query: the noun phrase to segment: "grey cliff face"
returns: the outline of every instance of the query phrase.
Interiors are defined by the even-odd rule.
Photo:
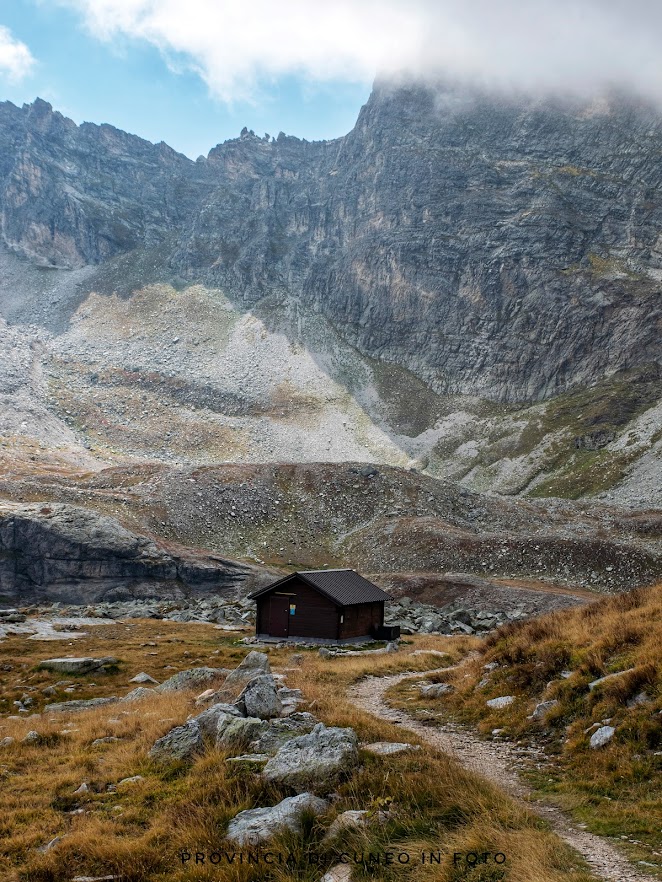
[[[351,133],[335,141],[311,143],[283,136],[271,141],[248,134],[212,149],[207,159],[196,162],[108,126],[74,125],[40,101],[27,108],[0,105],[0,162],[4,242],[44,265],[77,267],[140,247],[166,246],[172,272],[217,286],[248,309],[267,296],[288,297],[323,315],[364,355],[405,366],[439,393],[466,394],[513,402],[547,398],[577,384],[588,384],[614,371],[659,361],[662,203],[660,199],[662,118],[649,107],[617,97],[592,105],[502,99],[477,93],[415,87],[394,89],[377,86]]]
[[[7,103],[2,105],[0,142],[4,148],[0,169],[2,176],[2,225],[4,242],[9,246],[43,266],[71,268],[99,262],[118,253],[128,251],[142,244],[153,245],[163,241],[169,231],[181,223],[187,209],[192,207],[191,194],[196,188],[195,164],[164,144],[155,145],[107,125],[84,124],[79,127],[52,109],[48,103],[39,99],[20,111]]]
[[[0,600],[27,603],[44,599],[76,603],[151,597],[183,597],[195,592],[208,593],[227,593],[251,585],[255,571],[250,567],[188,552],[184,549],[168,550],[147,537],[134,534],[112,518],[75,506],[59,504],[40,505],[7,506],[0,509]]]

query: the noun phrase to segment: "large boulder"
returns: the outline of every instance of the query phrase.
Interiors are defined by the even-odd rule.
[[[225,718],[219,717],[216,740],[216,746],[222,749],[244,749],[253,741],[259,738],[268,726],[267,722],[255,717],[237,717],[229,715]]]
[[[353,729],[336,727],[328,728],[319,722],[309,734],[296,737],[286,742],[266,765],[263,774],[268,781],[291,786],[297,789],[324,787],[334,782],[358,763],[358,739]]]
[[[43,661],[39,664],[39,669],[42,669],[65,674],[85,674],[104,671],[118,664],[118,658],[108,656],[99,658],[87,657],[68,657],[48,659]]]
[[[156,741],[149,752],[149,757],[160,762],[167,762],[177,760],[189,760],[203,751],[203,741],[199,725],[195,720],[191,720],[182,725],[174,728],[161,738]]]
[[[208,708],[194,718],[197,722],[203,736],[212,737],[216,736],[219,726],[219,719],[224,718],[239,717],[243,716],[234,705],[219,703]]]
[[[277,688],[273,677],[270,673],[255,677],[248,682],[237,700],[237,706],[249,716],[267,719],[280,716],[283,709],[281,701],[277,693]]]
[[[252,742],[250,746],[251,750],[258,753],[275,754],[282,745],[293,738],[311,732],[319,722],[313,714],[302,712],[298,712],[284,718],[271,720],[268,727],[256,741]]]
[[[261,675],[271,674],[268,656],[264,653],[253,650],[249,652],[236,669],[230,673],[225,681],[225,687],[232,688],[240,685],[242,686],[254,678]]]
[[[253,845],[267,841],[284,828],[296,833],[301,833],[301,820],[304,813],[322,814],[328,809],[329,803],[309,792],[305,792],[295,796],[287,798],[275,806],[242,811],[231,820],[228,827],[227,839],[240,845]]]
[[[179,672],[168,679],[155,688],[158,693],[180,691],[192,689],[198,689],[222,677],[225,673],[224,669],[201,667]]]

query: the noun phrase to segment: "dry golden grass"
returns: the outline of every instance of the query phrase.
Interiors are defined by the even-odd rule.
[[[587,882],[591,878],[565,846],[531,814],[445,756],[428,749],[385,758],[363,753],[360,767],[338,787],[339,798],[324,818],[307,820],[303,835],[282,834],[273,841],[271,851],[294,855],[293,866],[270,866],[263,864],[182,865],[179,852],[230,852],[223,838],[230,818],[247,807],[274,804],[292,792],[264,783],[257,773],[227,767],[224,753],[212,747],[192,764],[157,765],[146,757],[152,742],[195,711],[193,693],[155,695],[136,704],[114,705],[75,714],[44,713],[32,719],[0,720],[0,738],[9,735],[17,740],[0,751],[0,878],[9,882],[66,882],[77,875],[119,874],[125,882],[259,882],[319,882],[323,866],[307,863],[310,852],[319,853],[324,866],[335,860],[339,851],[380,854],[390,850],[411,853],[409,866],[356,865],[356,879],[491,882]],[[33,685],[37,708],[42,706],[41,688],[63,678],[80,685],[74,694],[60,692],[50,700],[126,693],[130,677],[144,669],[161,681],[177,670],[203,665],[233,668],[248,650],[209,626],[151,622],[105,625],[71,646],[12,637],[0,643],[0,695],[7,703]],[[324,660],[314,651],[304,652],[301,665],[291,666],[291,650],[269,650],[273,669],[288,668],[288,684],[301,687],[317,716],[328,724],[354,726],[361,740],[403,740],[403,732],[354,708],[344,697],[345,687],[366,674],[432,669],[445,661],[434,655],[412,655],[410,650],[432,648],[444,651],[451,665],[476,644],[475,639],[415,638],[397,654]],[[68,654],[115,655],[121,660],[117,672],[77,678],[35,670],[40,659]],[[387,823],[348,833],[330,845],[321,843],[324,832],[335,815],[347,809],[378,809],[385,800],[393,800]],[[504,852],[507,864],[453,865],[453,852]],[[440,852],[440,864],[420,864],[420,852]],[[39,744],[19,743],[30,728],[40,732]],[[62,839],[46,854],[37,850],[58,835]],[[141,774],[143,781],[118,787],[119,780]],[[92,746],[93,740],[111,735],[121,740]],[[74,792],[84,780],[90,789],[80,795]]]
[[[508,737],[543,744],[549,761],[542,769],[531,768],[528,778],[543,797],[571,811],[594,832],[617,838],[635,859],[662,864],[662,585],[611,597],[582,608],[559,612],[528,622],[508,625],[485,640],[478,658],[464,666],[461,673],[431,676],[433,680],[447,680],[456,686],[455,693],[439,699],[423,700],[411,684],[403,684],[391,693],[393,702],[412,711],[446,712],[451,717],[475,725],[486,735],[498,727]],[[589,748],[590,735],[606,720],[617,730],[608,746],[597,750]],[[557,700],[557,704],[541,722],[529,718],[538,701]],[[486,700],[501,695],[516,695],[516,702],[503,710],[489,710]],[[589,683],[607,674],[632,670],[589,690]],[[485,664],[498,664],[481,687],[486,674]],[[641,704],[633,701],[642,692],[646,698]]]

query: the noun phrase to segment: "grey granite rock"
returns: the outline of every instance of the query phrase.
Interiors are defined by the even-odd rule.
[[[117,665],[119,660],[114,657],[108,656],[99,658],[87,657],[68,657],[48,659],[43,661],[39,664],[39,668],[55,672],[69,674],[85,674],[102,671],[107,668]]]
[[[512,704],[515,700],[515,696],[500,696],[486,701],[486,706],[492,709],[502,709]]]
[[[224,686],[231,688],[247,683],[255,677],[262,675],[271,673],[268,655],[254,650],[251,650],[234,671],[229,674],[225,681]]]
[[[553,700],[544,701],[537,704],[530,718],[534,720],[543,720],[551,710],[558,706],[559,702],[555,699]]]
[[[236,587],[249,580],[254,569],[241,564],[198,556],[182,547],[180,556],[167,551],[151,539],[130,532],[115,519],[78,506],[50,503],[18,505],[7,511],[0,510],[0,580],[5,595],[19,597],[23,600],[55,600],[73,603],[88,603],[120,596],[142,596],[177,597],[183,594],[182,588],[202,590]]]
[[[304,812],[320,815],[328,809],[329,803],[311,793],[305,792],[292,797],[288,797],[275,806],[242,811],[231,820],[228,827],[227,839],[242,846],[258,844],[269,840],[278,832],[286,828],[296,833],[301,830],[301,818]]]
[[[181,726],[173,728],[165,735],[156,741],[149,752],[149,757],[160,762],[168,762],[178,760],[190,760],[203,751],[203,743],[200,728],[195,720],[191,720]]]
[[[265,674],[254,677],[250,680],[242,691],[237,702],[241,702],[247,716],[256,717],[263,719],[267,719],[280,716],[283,707],[279,697],[274,679],[271,674]]]
[[[144,777],[140,775],[135,775],[128,777],[124,778],[117,782],[117,787],[129,786],[140,782],[144,780]]]
[[[252,742],[259,738],[268,726],[267,722],[256,717],[235,717],[227,714],[227,718],[219,717],[216,740],[216,746],[222,749],[245,749]]]
[[[269,757],[267,754],[253,753],[225,758],[226,763],[236,765],[245,765],[249,766],[254,765],[263,765],[268,761]]]
[[[387,756],[420,750],[420,745],[396,742],[388,742],[380,741],[361,745],[361,748],[376,755]]]
[[[179,672],[163,682],[154,689],[159,693],[166,693],[200,688],[214,682],[223,676],[224,669],[220,669],[205,667],[200,667]]]
[[[308,734],[296,737],[286,742],[268,762],[263,772],[264,777],[271,782],[292,786],[298,789],[313,788],[324,788],[344,774],[350,771],[358,762],[358,742],[355,731],[350,728],[327,727],[320,723]]]
[[[202,735],[208,737],[216,737],[219,727],[219,721],[222,717],[224,721],[229,722],[226,718],[242,716],[239,710],[233,705],[222,703],[217,703],[208,708],[201,713],[194,717],[200,728]]]
[[[150,675],[144,672],[141,672],[129,680],[130,683],[135,683],[141,685],[149,684],[152,685],[158,685],[160,681],[158,681]]]
[[[108,696],[88,699],[74,699],[70,701],[46,704],[44,707],[44,712],[77,712],[83,710],[94,709],[116,703],[121,699],[115,696]]]
[[[126,702],[128,703],[145,699],[154,695],[156,691],[155,689],[139,686],[120,699],[120,702]]]
[[[251,750],[262,753],[273,754],[287,741],[296,736],[309,733],[319,722],[313,714],[302,712],[297,712],[283,718],[271,720],[267,729],[261,734],[259,738],[251,743]]]
[[[595,749],[601,748],[610,742],[615,733],[615,728],[611,726],[605,725],[597,729],[590,738],[589,744],[590,748]]]
[[[21,740],[21,744],[35,745],[41,743],[42,738],[39,732],[35,730],[30,730]]]
[[[433,684],[425,685],[420,688],[420,696],[427,698],[436,698],[446,694],[452,693],[454,691],[454,687],[450,684],[442,683],[437,683]]]

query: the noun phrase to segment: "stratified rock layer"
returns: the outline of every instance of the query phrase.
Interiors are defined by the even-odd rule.
[[[24,603],[44,599],[75,603],[127,599],[131,597],[182,597],[195,591],[206,593],[213,591],[232,592],[240,586],[248,588],[259,571],[232,562],[193,554],[182,548],[180,554],[172,553],[147,537],[134,534],[112,518],[75,506],[61,504],[0,506],[0,596],[4,600],[19,600]]]

